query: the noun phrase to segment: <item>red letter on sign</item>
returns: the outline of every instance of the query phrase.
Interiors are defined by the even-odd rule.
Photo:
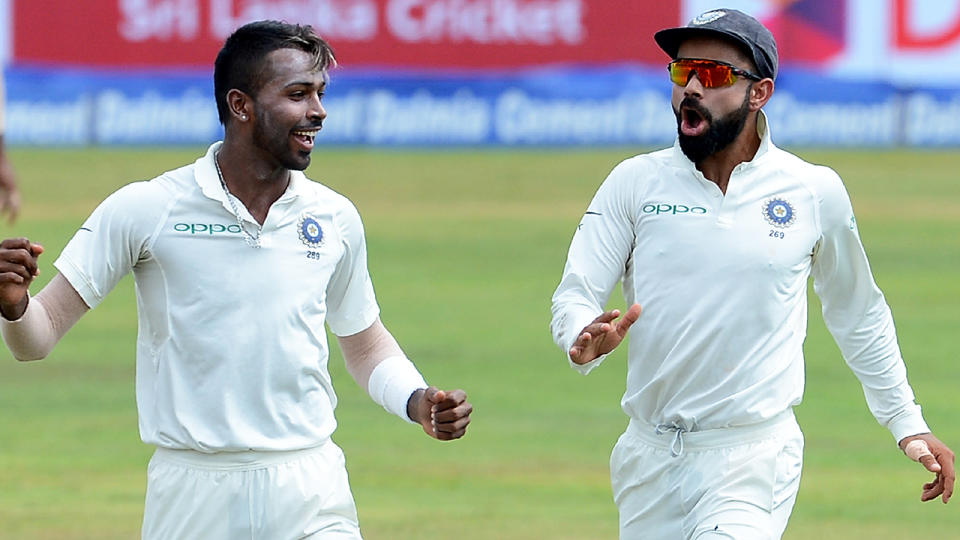
[[[913,2],[909,0],[895,0],[894,29],[894,37],[897,48],[904,49],[926,49],[942,47],[960,39],[960,16],[957,17],[952,26],[937,34],[923,34],[915,33],[910,27],[910,7]]]

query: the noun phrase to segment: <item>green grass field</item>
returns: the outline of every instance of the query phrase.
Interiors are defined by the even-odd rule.
[[[308,173],[352,198],[365,218],[372,271],[384,321],[433,384],[467,389],[476,410],[467,438],[454,443],[439,443],[378,408],[346,373],[337,350],[331,363],[340,399],[336,440],[344,449],[366,539],[420,539],[427,535],[468,539],[615,539],[618,521],[609,488],[608,454],[627,421],[619,407],[626,367],[622,350],[587,378],[573,372],[548,334],[550,297],[558,281],[572,232],[595,189],[615,162],[635,152],[629,149],[582,150],[400,152],[320,148]],[[133,391],[136,314],[132,282],[129,278],[67,335],[46,361],[22,364],[0,350],[0,539],[126,539],[138,537],[149,448],[139,441]],[[847,182],[876,277],[892,306],[915,392],[938,436],[960,449],[960,424],[954,415],[960,376],[955,351],[960,319],[960,189],[957,153],[913,151],[877,152],[813,151],[800,153],[812,161],[833,165]],[[806,463],[802,486],[786,539],[843,539],[960,538],[960,504],[919,503],[920,485],[931,477],[897,451],[891,436],[870,417],[858,384],[823,326],[815,296],[811,296],[805,403],[796,411],[806,434]],[[131,149],[11,150],[27,202],[17,225],[0,225],[0,236],[29,236],[47,247],[37,289],[53,275],[52,261],[97,202],[124,183],[147,178],[195,159],[203,148],[151,150]]]

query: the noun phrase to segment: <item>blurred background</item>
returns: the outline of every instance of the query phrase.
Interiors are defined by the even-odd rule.
[[[960,144],[960,7],[957,0],[393,0],[0,0],[0,60],[5,65],[8,96],[6,139],[10,145],[203,145],[221,136],[212,96],[212,64],[221,43],[234,28],[253,19],[272,18],[311,24],[333,44],[342,66],[335,71],[327,99],[329,118],[319,144],[425,146],[664,145],[673,141],[675,126],[670,114],[666,59],[651,37],[660,28],[682,24],[700,12],[725,5],[751,13],[771,28],[779,41],[782,70],[775,96],[767,108],[776,142],[782,145],[862,147],[951,147]]]
[[[608,473],[609,452],[627,422],[619,407],[627,361],[622,347],[587,378],[575,373],[549,334],[550,304],[573,232],[596,187],[619,160],[674,141],[666,62],[652,34],[720,6],[739,8],[760,18],[778,37],[782,62],[776,93],[766,109],[775,143],[837,170],[851,194],[874,273],[892,307],[917,400],[938,437],[958,449],[956,336],[960,323],[960,181],[960,0],[0,0],[0,56],[7,84],[6,139],[25,203],[15,224],[0,218],[2,236],[28,236],[47,247],[34,293],[56,273],[51,263],[93,208],[119,186],[192,161],[221,136],[212,92],[212,63],[226,35],[244,22],[267,17],[311,24],[334,45],[340,62],[324,100],[329,114],[309,176],[351,197],[365,218],[370,265],[385,322],[433,385],[466,388],[476,409],[469,436],[451,445],[438,444],[383,411],[349,378],[334,344],[330,365],[339,400],[335,441],[344,449],[365,535],[370,540],[420,540],[427,534],[454,534],[459,540],[599,540],[617,537],[617,520]],[[69,332],[45,362],[18,363],[0,346],[0,540],[107,540],[137,538],[142,517],[146,464],[153,449],[139,440],[133,386],[137,324],[134,283],[129,277]],[[895,540],[920,537],[959,538],[958,502],[919,504],[920,486],[931,477],[899,452],[889,433],[872,419],[856,381],[820,320],[818,299],[811,293],[806,354],[807,392],[797,413],[807,441],[802,489],[785,540]],[[609,307],[624,307],[615,292]]]

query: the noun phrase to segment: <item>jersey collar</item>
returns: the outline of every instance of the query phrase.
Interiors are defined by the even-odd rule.
[[[767,154],[770,149],[774,147],[771,138],[769,124],[765,113],[762,109],[759,113],[757,123],[757,132],[760,137],[761,141],[757,151],[752,160],[742,164],[744,168],[749,167],[758,162]],[[676,139],[672,150],[674,163],[681,168],[695,168],[695,164],[684,154],[679,144],[679,139]]]
[[[225,204],[228,202],[217,172],[214,157],[222,145],[222,140],[212,144],[208,149],[205,155],[197,159],[195,163],[195,179],[203,194],[207,197]],[[278,201],[286,201],[297,197],[303,193],[309,181],[302,171],[291,170],[290,175],[290,181],[286,190]]]

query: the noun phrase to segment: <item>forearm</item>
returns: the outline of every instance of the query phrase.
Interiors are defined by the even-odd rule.
[[[369,328],[353,336],[342,337],[338,339],[344,357],[346,368],[358,385],[366,389],[369,385],[370,376],[378,365],[385,359],[394,356],[403,356],[404,353],[395,339],[384,326],[378,318]]]
[[[5,342],[15,358],[21,361],[39,360],[46,357],[63,336],[79,319],[88,309],[86,305],[64,277],[58,274],[37,296],[31,299],[25,298],[26,308],[16,320],[9,320],[4,317],[0,318],[0,331]]]
[[[353,336],[339,338],[347,369],[360,386],[366,389],[373,400],[390,412],[407,421],[412,421],[415,417],[409,413],[409,404],[415,392],[427,386],[423,378],[412,363],[408,360],[394,338],[378,319],[371,327]]]
[[[35,298],[27,304],[27,309],[15,320],[11,321],[3,318],[0,328],[4,340],[14,357],[20,361],[31,361],[45,358],[59,340],[52,321],[43,303]]]

